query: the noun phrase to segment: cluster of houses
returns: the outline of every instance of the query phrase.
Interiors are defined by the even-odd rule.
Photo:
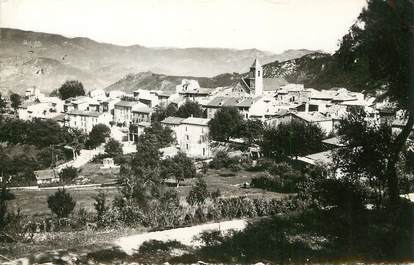
[[[297,120],[307,123],[318,124],[328,135],[334,132],[336,124],[351,108],[358,107],[363,108],[373,120],[384,121],[392,123],[396,126],[401,123],[396,117],[398,116],[386,102],[377,103],[374,97],[366,97],[361,93],[351,92],[344,88],[335,88],[328,90],[318,90],[311,88],[305,88],[303,84],[287,84],[276,78],[263,78],[263,68],[257,58],[250,68],[248,75],[230,86],[214,88],[202,88],[196,80],[182,80],[181,84],[177,85],[175,91],[165,91],[155,90],[150,87],[137,90],[130,94],[120,90],[110,91],[105,91],[101,89],[90,91],[88,95],[62,100],[56,97],[45,96],[36,89],[30,89],[26,91],[25,100],[18,110],[19,118],[26,120],[37,118],[53,119],[62,125],[80,129],[87,133],[91,131],[94,126],[101,123],[111,127],[113,133],[113,137],[125,143],[132,143],[151,123],[151,116],[156,107],[174,104],[178,107],[189,100],[198,102],[206,112],[207,118],[190,118],[168,117],[161,122],[162,125],[171,128],[176,139],[176,145],[164,151],[171,153],[182,151],[191,157],[208,158],[212,156],[212,152],[209,146],[208,130],[208,123],[219,109],[227,106],[237,108],[244,118],[261,120],[266,126],[278,126],[278,124]]]

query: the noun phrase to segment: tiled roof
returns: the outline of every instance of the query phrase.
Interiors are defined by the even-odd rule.
[[[128,107],[132,108],[133,107],[139,103],[135,101],[128,101],[122,100],[120,101],[116,103],[115,102],[115,106]]]
[[[152,111],[153,110],[146,105],[142,103],[139,103],[132,108],[132,112],[145,113],[151,113]]]
[[[292,113],[293,115],[302,119],[308,122],[312,122],[327,121],[332,120],[331,118],[327,117],[322,114],[318,112],[307,113],[303,112],[298,112],[296,113]]]
[[[307,162],[304,160],[307,159],[311,161],[312,164],[321,163],[327,164],[332,163],[333,159],[332,158],[332,151],[329,150],[327,151],[311,154],[306,156],[302,158],[297,159]],[[302,159],[304,158],[306,159]]]
[[[161,123],[168,124],[177,125],[181,124],[181,123],[185,118],[171,116],[169,117],[168,117],[161,121]]]
[[[98,117],[104,114],[105,113],[102,113],[94,111],[86,111],[76,110],[72,110],[67,113],[69,115],[90,116],[93,117]]]
[[[209,124],[207,123],[211,120],[210,119],[204,118],[189,117],[180,122],[183,124],[200,125],[205,126]]]
[[[57,172],[55,173],[54,174],[54,170],[50,169],[44,169],[46,170],[42,170],[34,171],[35,176],[37,180],[44,180],[49,179],[58,178],[58,176]]]
[[[337,136],[329,138],[328,139],[322,140],[322,142],[327,144],[336,146],[341,147],[346,146],[341,142],[341,138]]]
[[[249,107],[258,100],[260,99],[260,97],[252,98],[248,97],[244,98],[228,97],[216,97],[206,104],[205,105],[205,106],[210,107],[220,107],[224,106],[231,107]]]
[[[191,89],[178,92],[181,94],[195,94],[206,95],[210,94],[213,90],[214,89],[208,88],[194,88],[196,89]]]

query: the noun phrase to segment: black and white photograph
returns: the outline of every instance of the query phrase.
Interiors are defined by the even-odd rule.
[[[310,264],[414,264],[414,0],[0,0],[0,265],[43,265],[234,264],[274,265]]]

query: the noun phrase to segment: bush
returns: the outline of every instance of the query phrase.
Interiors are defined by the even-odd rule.
[[[67,193],[65,189],[57,189],[59,190],[54,193],[55,194],[49,195],[47,200],[48,206],[54,214],[56,214],[58,218],[61,218],[68,217],[72,212],[75,207],[76,203],[72,197],[69,193]]]
[[[105,152],[111,157],[115,157],[123,154],[122,146],[120,142],[112,138],[105,144]]]
[[[59,177],[61,182],[65,183],[69,183],[73,181],[73,180],[79,176],[79,173],[77,168],[70,166],[71,167],[66,167],[62,169],[59,173]]]
[[[186,199],[187,202],[191,205],[198,205],[202,204],[208,199],[209,195],[208,191],[207,190],[207,185],[205,181],[201,178],[200,177],[197,181],[195,186],[191,189],[189,194]]]
[[[186,249],[187,247],[180,242],[176,240],[169,240],[165,242],[157,240],[148,240],[150,241],[146,241],[138,248],[138,253],[144,255],[155,255],[166,254],[170,252],[171,250],[176,249]]]

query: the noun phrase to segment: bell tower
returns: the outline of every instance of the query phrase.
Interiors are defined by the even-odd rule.
[[[263,94],[263,69],[257,57],[250,68],[249,77],[250,90],[250,94],[254,96],[259,96]]]

